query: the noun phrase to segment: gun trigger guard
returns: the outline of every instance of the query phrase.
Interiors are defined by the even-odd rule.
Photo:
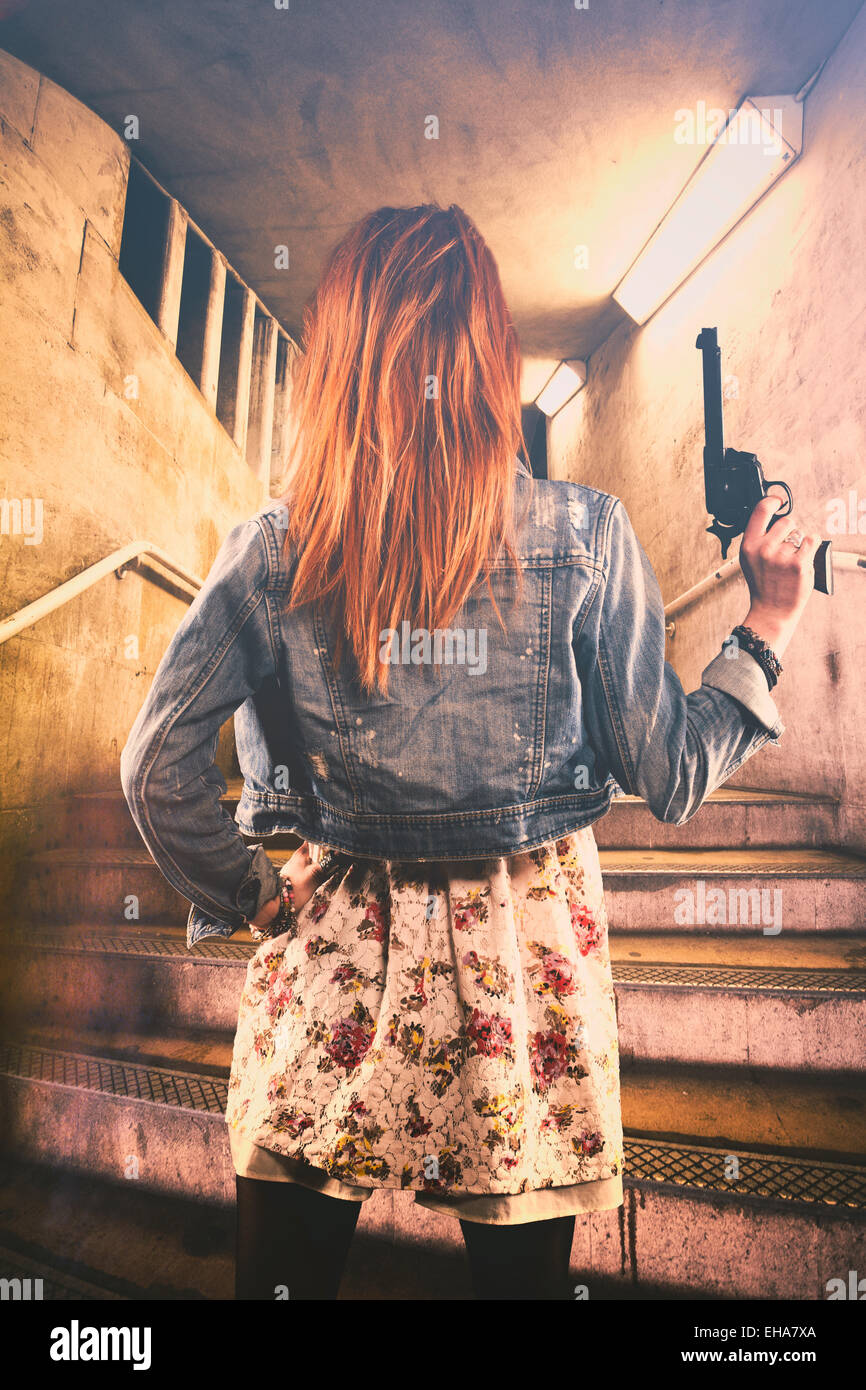
[[[786,495],[787,500],[787,504],[784,510],[780,510],[772,517],[771,525],[776,521],[790,515],[793,509],[793,499],[791,491],[788,485],[781,480],[776,480],[765,483],[765,496],[769,494],[769,489],[773,487],[778,487],[783,489]]]

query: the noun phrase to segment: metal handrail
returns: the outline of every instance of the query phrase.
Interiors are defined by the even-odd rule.
[[[139,540],[130,542],[41,597],[0,621],[0,645],[4,642],[90,588],[113,572],[120,578],[131,568],[146,572],[180,597],[191,602],[202,587],[203,580],[174,561],[164,552],[147,540]]]
[[[720,582],[724,582],[740,570],[738,557],[728,561],[666,605],[664,611],[666,622],[665,629],[668,637],[673,637],[676,630],[674,616],[711,590]],[[866,553],[839,551],[834,549],[832,553],[833,573],[841,571],[858,571],[866,573]]]
[[[0,645],[49,613],[58,609],[112,573],[121,579],[129,568],[152,572],[154,577],[168,586],[182,598],[191,602],[204,583],[200,577],[180,566],[158,547],[145,539],[129,543],[13,614],[0,620]],[[735,558],[727,562],[666,605],[664,609],[666,634],[671,638],[675,633],[674,616],[713,588],[739,571],[739,561]],[[833,551],[834,571],[858,571],[866,573],[866,553]]]

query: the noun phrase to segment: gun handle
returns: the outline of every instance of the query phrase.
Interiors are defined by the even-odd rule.
[[[834,589],[831,543],[824,540],[818,547],[814,557],[814,590],[827,595],[833,595]]]
[[[814,576],[814,591],[828,595],[832,595],[834,591],[831,542],[823,540],[819,545],[813,558]],[[763,483],[763,495],[766,496],[770,488],[775,486],[785,490],[787,502],[785,509],[777,512],[770,520],[768,529],[778,521],[790,515],[793,509],[793,500],[791,491],[787,484],[780,480]]]

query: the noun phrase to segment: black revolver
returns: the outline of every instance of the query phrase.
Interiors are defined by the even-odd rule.
[[[793,504],[791,489],[781,480],[769,482],[764,478],[762,467],[756,455],[724,447],[720,351],[717,339],[717,328],[702,328],[695,345],[702,352],[705,435],[704,460],[706,508],[713,520],[707,531],[720,539],[723,560],[727,557],[730,542],[743,532],[753,509],[772,487],[783,488],[788,504],[772,518],[770,525],[791,514]],[[814,556],[814,590],[826,594],[833,594],[833,574],[830,541],[822,541]]]

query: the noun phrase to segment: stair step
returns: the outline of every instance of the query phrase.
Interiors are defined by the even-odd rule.
[[[229,1209],[149,1191],[137,1181],[107,1182],[96,1177],[4,1160],[0,1166],[0,1259],[18,1275],[44,1277],[44,1298],[130,1299],[231,1299],[234,1285],[233,1214]]]
[[[79,1021],[74,1025],[74,1042],[76,1053],[94,1059],[97,1063],[130,1064],[174,1073],[177,1068],[197,1078],[208,1077],[215,1083],[214,1095],[224,1095],[223,1085],[231,1067],[233,1039],[230,1031],[209,1029],[192,1032],[163,1022],[157,1030],[150,1032],[136,1032],[119,1024],[89,1027]],[[27,1027],[24,1034],[29,1047],[51,1053],[70,1044],[70,1029],[68,1025],[40,1020]]]
[[[642,798],[626,795],[616,798],[607,814],[593,826],[598,845],[605,848],[677,848],[686,845],[723,848],[732,845],[775,847],[830,845],[838,841],[840,804],[837,798],[796,792],[734,788],[727,785],[712,793],[691,821],[680,827],[657,821]],[[120,787],[115,790],[92,791],[32,809],[34,838],[47,849],[67,847],[140,847],[141,840]],[[242,792],[242,780],[230,777],[222,803],[233,816]],[[273,848],[284,848],[288,855],[301,838],[288,831],[268,839]]]
[[[141,837],[129,810],[124,794],[118,784],[117,789],[97,790],[78,794],[28,809],[33,824],[32,839],[46,850],[69,848],[142,848]],[[302,837],[286,832],[268,839],[273,847],[286,846],[288,856]],[[221,799],[223,804],[233,816],[239,799],[242,783],[230,782],[228,786],[236,788]],[[244,836],[248,841],[257,842],[260,837]]]
[[[813,987],[822,988],[812,978],[818,972],[834,972],[853,989],[861,988],[861,977],[866,970],[866,936],[830,932],[769,935],[714,932],[688,934],[662,931],[618,933],[614,927],[609,938],[613,966],[622,968],[621,979],[629,978],[624,968],[633,963],[637,970],[658,965],[687,969],[717,967],[721,970],[757,968],[778,972],[780,985],[796,988],[796,971],[806,971]],[[241,929],[229,939],[210,937],[188,948],[185,928],[177,924],[125,924],[116,927],[102,926],[86,920],[65,925],[13,925],[0,932],[0,949],[15,952],[31,951],[70,955],[86,953],[127,958],[153,958],[235,965],[247,962],[258,947]]]
[[[610,1281],[621,1288],[685,1289],[718,1296],[820,1298],[829,1278],[842,1276],[866,1257],[866,1170],[862,1084],[828,1077],[812,1087],[802,1079],[754,1072],[630,1069],[623,1073],[623,1111],[626,1130],[625,1209],[588,1216],[577,1224],[572,1262],[587,1281]],[[3,1140],[21,1159],[88,1174],[88,1180],[136,1181],[136,1192],[150,1190],[230,1206],[234,1185],[221,1095],[214,1079],[189,1069],[158,1068],[67,1050],[41,1048],[25,1042],[4,1047],[2,1093],[8,1119]],[[395,1241],[417,1255],[418,1242],[457,1254],[460,1231],[453,1219],[413,1208],[410,1192],[378,1192],[362,1209],[359,1226],[376,1241]],[[748,1240],[749,1260],[741,1259],[742,1240]]]
[[[627,933],[612,937],[611,950],[622,1058],[831,1071],[866,1065],[866,946],[848,936],[792,934],[780,938]],[[171,1061],[193,1038],[201,1064],[210,1058],[209,1048],[227,1047],[227,1066],[246,966],[256,946],[250,941],[207,940],[188,952],[181,930],[151,935],[139,928],[123,931],[74,928],[7,931],[0,940],[7,1025],[37,1027],[48,1042],[56,1029],[92,1030],[98,1040],[109,1030],[125,1029],[130,1035],[130,1059],[144,1038],[176,1029],[178,1051],[163,1054]]]
[[[710,931],[721,925],[729,932],[836,931],[855,932],[865,924],[864,893],[866,886],[866,858],[829,849],[713,849],[601,850],[600,857],[610,921],[616,930]],[[41,851],[22,863],[16,905],[23,918],[36,921],[91,917],[95,922],[123,925],[132,895],[137,900],[138,923],[185,922],[189,903],[165,881],[144,846],[84,851],[71,848]],[[269,849],[269,856],[277,868],[284,862],[284,851]]]
[[[761,875],[777,878],[805,879],[828,876],[866,881],[866,858],[842,851],[817,848],[742,849],[738,847],[722,850],[686,847],[681,849],[608,849],[599,852],[603,872],[639,878],[673,874],[682,876],[743,878]]]
[[[777,1157],[795,1163],[799,1159],[813,1158],[866,1170],[866,1077],[842,1074],[828,1077],[747,1066],[689,1065],[643,1062],[624,1065],[621,1074],[624,1130],[633,1140],[652,1143],[662,1140],[676,1145],[705,1147],[716,1153],[727,1151]],[[817,1200],[834,1200],[829,1190],[825,1195],[814,1194]]]
[[[638,1140],[776,1155],[785,1161],[806,1158],[822,1164],[854,1164],[859,1176],[854,1187],[845,1186],[845,1201],[866,1208],[866,1080],[861,1076],[807,1077],[797,1073],[739,1067],[663,1066],[643,1063],[622,1067],[623,1129]],[[129,1102],[140,1115],[142,1103],[152,1112],[194,1112],[195,1119],[217,1120],[223,1131],[229,1066],[201,1068],[191,1041],[184,1056],[181,1040],[168,1036],[145,1039],[134,1049],[127,1034],[71,1036],[58,1028],[52,1035],[26,1032],[21,1039],[0,1043],[0,1076],[46,1088],[52,1093],[71,1092]],[[51,1149],[58,1137],[52,1130],[39,1134],[39,1142]],[[814,1193],[812,1200],[831,1200]],[[143,1059],[156,1056],[163,1064]],[[106,1175],[122,1176],[116,1169]],[[79,1135],[88,1144],[90,1135]]]
[[[149,1191],[134,1181],[115,1183],[67,1171],[6,1161],[0,1165],[0,1276],[44,1279],[44,1300],[83,1299],[144,1301],[231,1300],[234,1296],[234,1213],[230,1208]],[[456,1237],[446,1244],[434,1241],[421,1249],[416,1240],[395,1244],[391,1230],[368,1230],[370,1208],[388,1206],[389,1193],[381,1193],[362,1209],[340,1290],[339,1301],[422,1300],[471,1300],[471,1289],[462,1244]],[[439,1217],[438,1227],[457,1226]]]
[[[828,932],[788,934],[784,932],[776,936],[732,934],[717,930],[711,933],[684,934],[679,932],[611,933],[610,950],[615,967],[669,965],[680,967],[718,967],[722,970],[755,968],[778,972],[781,983],[800,971],[813,973],[827,971],[844,972],[845,978],[857,983],[866,968],[866,938]]]
[[[723,927],[726,933],[757,933],[770,936],[788,932],[825,931],[858,932],[866,920],[866,857],[826,849],[733,849],[723,850],[691,849],[603,850],[599,852],[609,919],[616,931],[714,932]]]
[[[55,1251],[39,1251],[40,1258],[35,1260],[22,1253],[17,1247],[8,1248],[0,1244],[0,1279],[9,1282],[19,1281],[21,1291],[8,1295],[13,1299],[48,1301],[110,1301],[124,1298],[113,1290],[90,1280],[84,1280],[59,1267]],[[0,1183],[0,1198],[4,1192]]]
[[[639,797],[624,795],[614,801],[608,814],[593,826],[594,834],[599,848],[681,848],[685,846],[725,849],[732,845],[751,847],[827,846],[839,841],[840,803],[836,798],[783,791],[740,789],[726,785],[710,795],[693,818],[682,826],[666,824],[655,819],[646,803]]]
[[[611,947],[621,1058],[646,1061],[787,1069],[800,1068],[807,1072],[831,1072],[861,1067],[866,1056],[866,973],[863,947],[844,936],[790,934],[787,938],[656,935],[626,934],[612,937]]]

